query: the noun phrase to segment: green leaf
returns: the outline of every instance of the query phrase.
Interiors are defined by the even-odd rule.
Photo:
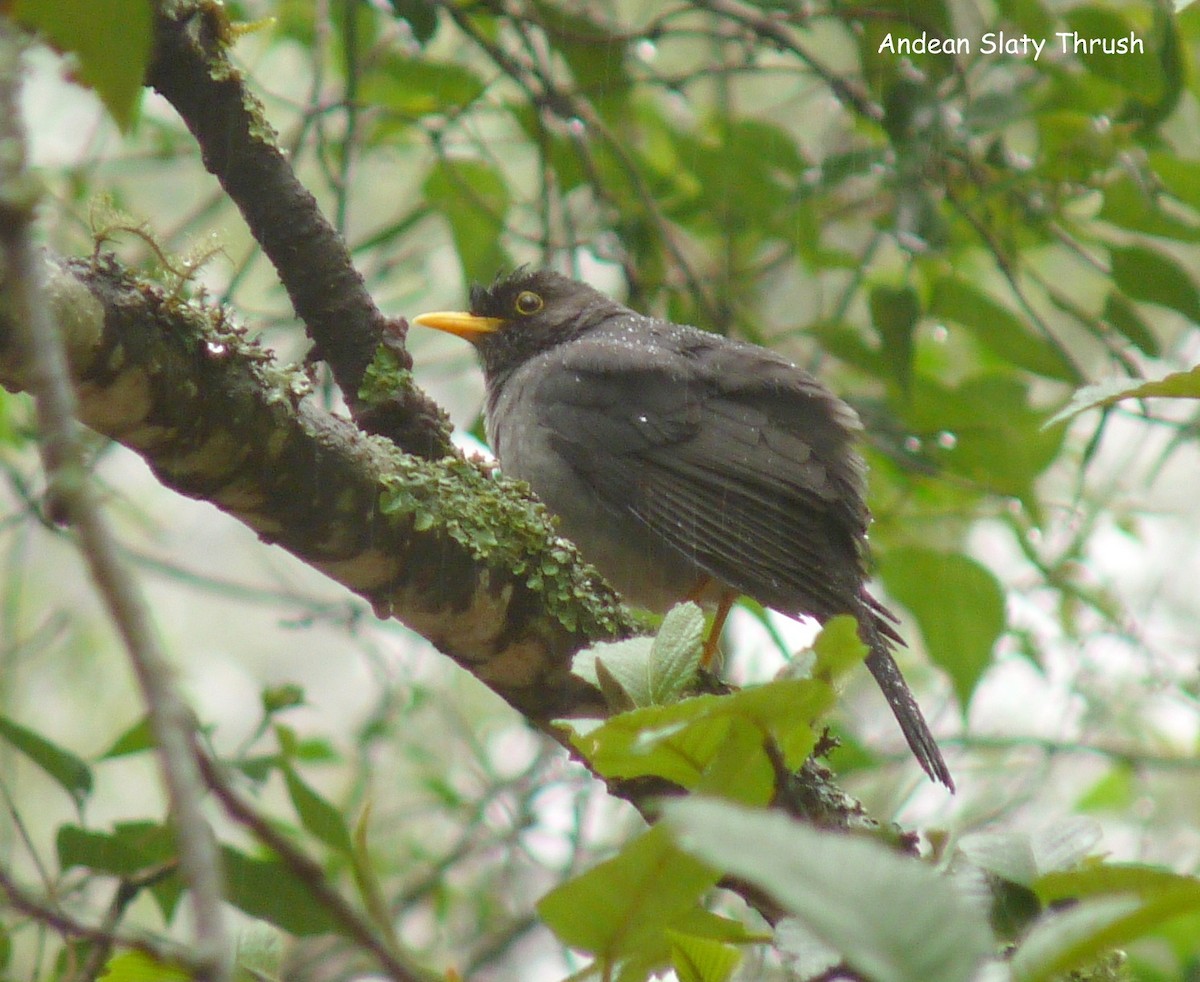
[[[822,350],[872,377],[885,378],[892,374],[892,370],[886,362],[882,353],[867,343],[861,330],[839,321],[818,320],[809,325],[808,331],[820,344]]]
[[[296,755],[298,744],[298,738],[293,728],[285,724],[275,722],[272,728],[280,749],[280,755],[285,761],[293,759]]]
[[[141,951],[128,951],[113,956],[106,964],[99,976],[106,982],[190,982],[194,977],[191,972],[182,967],[158,960]]]
[[[293,747],[293,755],[294,759],[310,763],[318,762],[325,763],[340,763],[344,760],[330,741],[326,737],[313,736],[299,740]]]
[[[93,781],[91,770],[83,760],[73,753],[60,747],[33,731],[4,716],[0,716],[0,738],[6,741],[55,781],[70,795],[78,808],[92,791]]]
[[[893,549],[881,556],[880,571],[888,593],[906,607],[915,617],[931,659],[951,676],[960,705],[965,709],[982,675],[991,662],[992,649],[1005,628],[1005,594],[991,572],[969,557],[956,553],[946,553],[914,546]]]
[[[112,832],[90,830],[69,824],[59,827],[56,837],[56,848],[59,864],[64,870],[76,866],[120,877],[127,877],[150,867],[162,865],[175,857],[175,845],[173,833],[167,827],[151,822],[130,822],[116,824]]]
[[[371,63],[370,69],[362,75],[359,95],[363,102],[390,110],[399,116],[402,123],[444,111],[461,111],[482,94],[485,88],[481,79],[466,66],[453,62],[440,62],[393,52],[386,53]]]
[[[1055,180],[1077,182],[1091,186],[1099,181],[1098,174],[1106,172],[1116,158],[1119,148],[1113,125],[1099,125],[1095,114],[1085,111],[1086,103],[1073,88],[1068,103],[1070,107],[1059,111],[1043,112],[1037,116],[1038,134],[1040,145],[1038,169],[1043,177]],[[1101,105],[1109,106],[1108,100],[1104,100]]]
[[[417,42],[423,46],[431,40],[437,30],[437,6],[430,0],[390,0],[390,5],[398,17],[408,23]]]
[[[665,803],[663,821],[676,835],[680,846],[705,861],[762,889],[795,915],[816,938],[840,952],[850,965],[876,982],[963,982],[991,952],[994,942],[981,912],[962,898],[948,880],[920,861],[906,858],[867,838],[818,830],[777,813],[693,798]]]
[[[294,683],[286,683],[263,689],[260,696],[263,711],[265,715],[270,715],[305,704],[305,692],[302,686]]]
[[[152,10],[150,0],[73,0],[66,2],[51,0],[16,0],[11,13],[15,20],[40,32],[58,49],[76,56],[79,64],[78,80],[94,89],[122,131],[128,131],[136,120],[144,78],[152,48]]]
[[[386,941],[396,950],[402,950],[396,932],[395,920],[389,905],[388,896],[380,879],[381,870],[379,864],[373,859],[368,841],[371,810],[371,804],[369,800],[361,811],[355,826],[353,837],[353,852],[350,858],[351,872],[367,912],[375,926],[383,935]]]
[[[612,717],[600,727],[573,738],[574,744],[603,776],[615,777],[659,776],[688,789],[695,786],[730,736],[734,720],[749,724],[761,737],[770,736],[781,750],[789,767],[799,767],[815,745],[814,724],[835,700],[832,688],[823,682],[809,679],[787,679],[748,689],[729,695],[700,695],[667,706],[638,709]]]
[[[1015,955],[1014,964],[1021,980],[1046,980],[1095,961],[1107,951],[1150,936],[1170,938],[1174,923],[1200,915],[1200,880],[1160,868],[1134,864],[1099,864],[1075,870],[1048,874],[1034,882],[1034,890],[1044,903],[1062,905],[1068,900],[1074,904],[1038,924]]]
[[[1175,152],[1160,151],[1149,154],[1149,162],[1153,171],[1171,195],[1190,206],[1193,210],[1200,211],[1200,161],[1181,157]]]
[[[1077,391],[1066,406],[1047,420],[1046,427],[1060,423],[1090,409],[1112,405],[1125,399],[1158,397],[1195,399],[1200,398],[1200,365],[1186,372],[1173,373],[1159,380],[1138,383],[1126,378],[1109,379],[1086,386]]]
[[[1105,304],[1104,317],[1114,330],[1118,331],[1148,357],[1158,357],[1162,350],[1156,335],[1140,316],[1133,304],[1123,295],[1115,291],[1109,293]]]
[[[56,848],[59,864],[64,870],[76,866],[123,878],[157,867],[164,867],[174,862],[176,854],[175,836],[170,828],[156,823],[139,821],[116,824],[111,832],[89,830],[71,825],[60,826],[56,836]],[[185,887],[177,873],[172,873],[152,884],[151,892],[165,919],[170,919]]]
[[[285,939],[282,933],[269,924],[258,922],[240,928],[236,941],[236,963],[237,967],[236,982],[269,982],[273,979],[281,979],[285,956]]]
[[[740,951],[734,946],[704,938],[681,934],[675,931],[668,931],[667,936],[671,945],[671,962],[680,982],[725,982],[731,977],[741,958]]]
[[[812,646],[816,661],[812,674],[814,678],[836,685],[839,680],[865,659],[868,649],[859,636],[857,619],[850,615],[837,615],[828,620],[814,639]]]
[[[1123,176],[1104,187],[1103,204],[1098,217],[1126,230],[1148,235],[1193,242],[1200,238],[1200,226],[1177,217],[1160,208],[1156,199],[1131,177]]]
[[[653,640],[646,637],[638,637],[616,642],[600,642],[577,653],[572,662],[573,673],[601,689],[610,707],[637,708],[654,704],[650,682],[650,665]]]
[[[1113,279],[1120,289],[1132,299],[1161,305],[1177,311],[1194,324],[1200,323],[1200,294],[1190,276],[1176,260],[1165,254],[1145,246],[1110,247]]]
[[[266,921],[294,935],[303,936],[333,932],[338,928],[325,907],[315,901],[312,892],[303,880],[296,876],[289,867],[279,860],[253,857],[227,846],[222,846],[221,852],[225,875],[226,899],[243,912]]]
[[[955,387],[947,387],[921,375],[915,378],[912,397],[901,410],[910,432],[930,437],[926,452],[944,471],[962,476],[994,494],[1010,494],[1019,497],[1036,519],[1040,511],[1040,500],[1034,488],[1034,480],[1055,460],[1063,438],[1063,428],[1044,427],[1045,413],[1031,406],[1029,388],[1015,377],[989,374],[965,379]],[[939,439],[944,435],[953,438],[950,447],[943,447]]]
[[[1132,765],[1127,762],[1117,762],[1085,791],[1075,804],[1075,808],[1082,812],[1110,811],[1116,814],[1126,813],[1135,806],[1140,787],[1140,783]]]
[[[618,714],[597,728],[573,738],[573,743],[600,774],[607,777],[626,778],[657,776],[688,789],[696,784],[728,735],[730,722],[712,712],[711,702],[721,698],[717,696],[699,696],[665,707],[648,707]]]
[[[670,942],[666,933],[691,911],[700,897],[717,882],[718,876],[712,869],[678,849],[665,828],[656,826],[626,845],[618,855],[549,893],[537,904],[538,914],[566,945],[593,953],[611,966],[635,952],[652,953],[661,964],[668,960]]]
[[[729,722],[726,736],[721,742],[694,786],[694,792],[750,805],[766,805],[776,791],[774,767],[764,748],[764,740],[762,731],[744,719],[733,718]]]
[[[1093,51],[1080,50],[1076,55],[1091,73],[1127,90],[1144,102],[1153,102],[1161,97],[1165,83],[1161,65],[1152,44],[1143,43],[1140,51],[1129,50],[1105,53],[1098,43]],[[1088,39],[1128,39],[1133,31],[1132,25],[1115,10],[1095,6],[1073,8],[1064,14],[1065,23],[1086,43]],[[1074,39],[1068,39],[1068,49],[1074,54]],[[1145,32],[1137,32],[1140,37]]]
[[[600,642],[577,653],[572,661],[572,672],[603,691],[611,708],[621,710],[667,704],[678,699],[693,681],[701,658],[705,622],[703,614],[695,603],[688,602],[674,606],[664,618],[654,639],[639,637],[616,642]]]
[[[986,293],[965,280],[955,276],[943,276],[934,283],[930,303],[929,314],[952,321],[967,329],[977,341],[1001,358],[1018,367],[1042,376],[1072,382],[1079,382],[1078,371],[1055,345],[1031,332],[1024,321]]]
[[[1113,947],[1108,939],[1122,936],[1120,927],[1142,910],[1138,899],[1130,897],[1111,897],[1045,915],[1035,923],[1011,958],[1012,978],[1018,982],[1048,982],[1060,979],[1073,968],[1084,968]]]
[[[229,762],[231,766],[258,785],[265,782],[272,772],[284,763],[284,758],[277,754],[264,754],[238,758]]]
[[[1077,817],[1062,820],[1033,833],[1002,830],[976,832],[964,836],[957,844],[958,851],[973,865],[1000,878],[1030,888],[1041,877],[1053,872],[1076,868],[1087,859],[1100,841],[1103,833],[1093,819]]]
[[[598,685],[608,707],[612,712],[624,712],[638,707],[640,698],[642,705],[649,703],[649,694],[644,692],[634,695],[604,660],[597,659],[594,664],[594,671]],[[628,682],[635,684],[642,682],[644,673],[639,671],[629,674]]]
[[[719,134],[697,134],[676,130],[664,121],[654,121],[671,139],[650,163],[656,170],[658,193],[670,216],[701,233],[716,233],[757,238],[774,234],[796,235],[801,219],[792,203],[796,176],[805,167],[788,132],[758,120],[721,120]]]
[[[1170,894],[1188,897],[1187,907],[1200,903],[1200,879],[1175,873],[1165,868],[1134,863],[1122,864],[1113,863],[1097,865],[1077,870],[1051,872],[1040,878],[1032,885],[1044,902],[1051,903],[1080,898],[1130,893],[1146,898]]]
[[[1038,924],[1019,948],[1012,962],[1021,982],[1049,979],[1093,962],[1109,950],[1161,932],[1169,933],[1173,922],[1200,914],[1200,880],[1154,867],[1132,864],[1100,864],[1073,871],[1051,873],[1034,882],[1034,890],[1044,903],[1077,902]]]
[[[305,830],[330,847],[348,856],[353,850],[350,834],[341,812],[300,778],[288,763],[282,768],[289,796]]]
[[[705,621],[703,613],[695,603],[687,602],[675,606],[667,613],[656,635],[651,649],[649,686],[651,702],[655,704],[665,704],[675,701],[693,681],[702,656]]]
[[[914,290],[907,285],[900,287],[878,286],[871,291],[869,300],[872,322],[881,340],[884,359],[902,390],[907,392],[910,387],[914,352],[914,332],[921,314],[920,303]]]
[[[424,193],[429,205],[443,214],[449,223],[466,279],[489,283],[501,269],[512,265],[502,244],[509,204],[509,192],[502,176],[496,169],[478,160],[444,160],[438,162],[424,183]]]
[[[575,8],[536,0],[532,5],[539,15],[538,22],[555,51],[569,66],[579,89],[589,93],[593,99],[599,98],[601,105],[621,99],[630,82],[625,62],[626,36],[614,33],[600,21],[585,14],[586,6]]]
[[[155,748],[155,742],[148,717],[143,717],[121,734],[104,753],[100,759],[105,760],[147,751]]]

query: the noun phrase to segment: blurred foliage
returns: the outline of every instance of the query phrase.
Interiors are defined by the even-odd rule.
[[[1105,552],[1153,545],[1147,502],[1154,476],[1196,461],[1200,287],[1200,13],[1195,5],[1008,0],[857,5],[721,0],[677,4],[502,2],[249,0],[228,4],[233,50],[300,173],[343,233],[380,305],[399,314],[446,305],[516,262],[546,263],[588,278],[643,310],[776,347],[817,370],[860,411],[869,430],[874,549],[887,595],[904,609],[941,679],[914,677],[924,706],[950,706],[964,733],[950,763],[960,781],[959,828],[1006,821],[1026,829],[999,847],[953,843],[939,855],[951,878],[901,866],[875,842],[823,844],[767,815],[701,802],[621,847],[631,820],[582,775],[461,678],[393,668],[378,647],[407,664],[414,646],[334,602],[245,590],[233,579],[189,577],[186,552],[166,564],[194,591],[283,613],[297,625],[333,624],[343,651],[302,650],[297,658],[362,659],[376,667],[377,702],[341,730],[327,719],[301,734],[286,714],[306,712],[304,690],[264,679],[261,714],[240,746],[204,719],[225,772],[398,949],[467,978],[554,978],[594,957],[611,978],[635,979],[668,964],[684,979],[801,977],[832,950],[881,979],[959,978],[983,931],[1015,943],[1012,978],[1186,978],[1200,966],[1194,785],[1199,604],[1163,611],[1168,629],[1154,633],[1106,576]],[[39,710],[32,658],[76,666],[105,643],[45,583],[36,609],[21,557],[62,536],[41,513],[28,405],[0,396],[0,462],[8,488],[0,544],[8,558],[0,627],[0,789],[14,824],[0,839],[6,865],[80,919],[171,935],[179,893],[168,825],[152,803],[132,817],[94,801],[136,775],[152,744],[136,712],[96,703],[102,737],[70,748]],[[150,44],[144,3],[110,15],[25,0],[10,9],[64,54],[53,70],[94,88],[129,137],[119,141],[101,120],[71,154],[47,150],[44,234],[61,251],[90,254],[96,203],[150,219],[154,238],[113,236],[123,260],[150,270],[219,231],[225,255],[196,278],[288,358],[304,345],[269,268],[203,170],[194,142],[170,111],[131,92]],[[789,764],[810,751],[834,697],[827,680],[795,679],[729,700],[646,701],[575,741],[603,774],[666,777],[707,794],[758,805],[772,787],[763,733],[784,745]],[[261,977],[343,978],[371,970],[290,868],[239,829],[220,827],[231,903],[248,917],[239,957]],[[1019,717],[999,733],[970,725],[991,676],[1018,663],[1085,706],[1046,739]],[[75,979],[96,945],[67,939],[35,917],[13,913],[0,929],[0,976]],[[894,910],[981,896],[983,882],[995,902],[988,929],[961,909],[945,916],[946,958],[921,962],[892,922]],[[903,777],[842,714],[837,765],[881,811],[905,804]],[[1096,862],[1093,838],[1072,825],[1057,852],[1046,845],[1048,819],[1074,809],[1109,822],[1117,841],[1176,870]],[[776,935],[738,905],[704,899],[724,869],[773,894],[801,926]],[[461,400],[463,360],[418,363],[435,395]],[[107,957],[111,978],[172,977],[140,951]],[[1140,52],[1064,51],[1058,31],[1086,38],[1139,37]],[[930,38],[968,38],[970,52],[897,55],[896,48]],[[1001,34],[1045,40],[1045,51],[984,49]],[[886,866],[896,892],[853,904]],[[135,529],[150,523],[118,485],[112,493]],[[28,829],[51,815],[51,849]],[[1136,669],[1103,678],[1113,652]],[[756,612],[786,657],[792,653],[764,612]],[[53,121],[30,114],[34,143]],[[658,681],[678,696],[678,667]],[[30,786],[63,807],[27,801]],[[65,667],[57,684],[90,683]]]

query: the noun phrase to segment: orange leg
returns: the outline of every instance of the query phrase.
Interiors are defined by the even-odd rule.
[[[736,592],[724,590],[721,594],[711,628],[702,650],[700,665],[704,668],[710,667],[716,654],[724,626],[731,609],[738,596]],[[692,594],[697,595],[703,590],[707,583],[707,578]]]

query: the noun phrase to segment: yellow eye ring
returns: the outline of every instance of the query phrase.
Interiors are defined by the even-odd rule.
[[[541,310],[544,305],[543,299],[537,294],[531,291],[526,290],[519,293],[514,302],[514,307],[517,313],[527,316],[535,313]]]

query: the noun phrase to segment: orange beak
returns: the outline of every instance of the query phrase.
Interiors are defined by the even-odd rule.
[[[478,316],[465,312],[453,312],[446,311],[425,313],[413,318],[412,323],[439,330],[464,338],[475,344],[481,337],[498,331],[504,323],[503,319]]]

